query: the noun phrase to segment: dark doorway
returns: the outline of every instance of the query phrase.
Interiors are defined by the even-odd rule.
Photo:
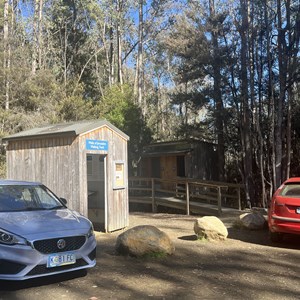
[[[160,168],[160,157],[154,157],[151,159],[152,167],[151,176],[155,178],[159,178],[161,177]]]
[[[183,177],[187,176],[185,174],[185,157],[183,156],[177,156],[177,176],[179,177]]]
[[[87,178],[88,200],[88,215],[89,219],[93,222],[94,227],[98,230],[103,231],[105,227],[105,214],[106,204],[105,175],[105,155],[91,154],[87,154]]]

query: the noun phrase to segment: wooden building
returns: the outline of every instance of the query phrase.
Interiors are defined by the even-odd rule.
[[[193,139],[185,140],[170,142],[164,142],[154,143],[144,147],[144,149],[140,163],[140,176],[145,177],[151,177],[165,179],[169,180],[181,177],[191,178],[204,180],[219,181],[218,166],[217,144],[215,144]]]
[[[18,180],[38,181],[46,185],[58,196],[67,199],[69,208],[76,210],[91,219],[96,226],[101,226],[101,230],[110,232],[128,226],[128,163],[127,144],[129,137],[107,121],[103,120],[92,120],[79,122],[50,125],[21,132],[7,137],[2,140],[6,144],[7,156],[7,178]]]

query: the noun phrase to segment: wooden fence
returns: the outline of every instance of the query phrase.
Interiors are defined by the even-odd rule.
[[[187,179],[165,180],[156,178],[129,177],[129,203],[142,203],[152,205],[152,211],[156,212],[158,206],[163,206],[185,210],[188,216],[190,212],[199,213],[207,213],[220,215],[223,211],[230,210],[241,210],[242,206],[242,195],[244,190],[244,186],[239,184],[232,184],[191,179]]]

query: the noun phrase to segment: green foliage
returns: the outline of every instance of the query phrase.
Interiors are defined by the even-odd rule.
[[[115,85],[106,90],[97,107],[98,112],[100,118],[105,118],[117,127],[121,129],[124,129],[127,121],[126,116],[127,112],[132,108],[133,104],[133,92],[131,88],[126,85],[121,87],[120,85]]]
[[[197,235],[197,241],[203,242],[207,242],[207,237],[204,233],[203,235]]]
[[[58,112],[61,120],[68,121],[77,121],[87,119],[92,119],[93,117],[93,109],[92,102],[88,100],[84,100],[81,96],[69,96],[64,98],[58,106]]]
[[[134,102],[134,97],[132,88],[128,85],[115,85],[105,91],[104,95],[96,106],[95,109],[97,117],[106,119],[128,135],[130,137],[129,146],[129,160],[138,160],[143,146],[151,141],[151,131],[147,126],[142,116],[141,110]]]
[[[141,258],[150,259],[163,259],[167,257],[168,255],[167,253],[160,251],[162,252],[154,252],[148,253],[142,256],[144,257]]]
[[[53,67],[55,67],[57,77],[60,81],[71,82],[80,76],[80,80],[83,84],[84,92],[84,97],[89,98],[96,98],[98,93],[97,80],[94,68],[94,55],[98,46],[98,39],[93,28],[95,23],[95,13],[102,11],[97,8],[97,4],[95,0],[77,1],[63,0],[61,1],[50,1],[45,5],[49,11],[46,15],[49,30],[52,34],[51,43],[53,46],[48,53],[49,59]],[[101,61],[102,58],[99,54],[97,60]]]
[[[63,90],[52,73],[48,70],[39,70],[33,77],[28,71],[27,75],[23,74],[22,78],[15,78],[15,90],[13,96],[15,100],[13,103],[15,107],[22,107],[26,111],[38,111],[45,112],[45,116],[49,114],[53,110],[55,105],[59,102],[63,95]]]
[[[63,97],[57,106],[58,113],[60,121],[77,121],[87,119],[91,119],[95,118],[95,110],[92,100],[84,99],[83,95],[84,91],[84,88],[82,84],[77,86],[73,88],[74,83],[73,85],[70,84],[67,91],[67,95]]]

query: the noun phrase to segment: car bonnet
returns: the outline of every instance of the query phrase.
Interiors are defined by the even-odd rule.
[[[92,224],[79,214],[68,209],[59,209],[61,210],[43,211],[5,212],[0,212],[0,228],[28,239],[43,238],[52,238],[58,236],[64,236],[80,234],[86,234]]]

